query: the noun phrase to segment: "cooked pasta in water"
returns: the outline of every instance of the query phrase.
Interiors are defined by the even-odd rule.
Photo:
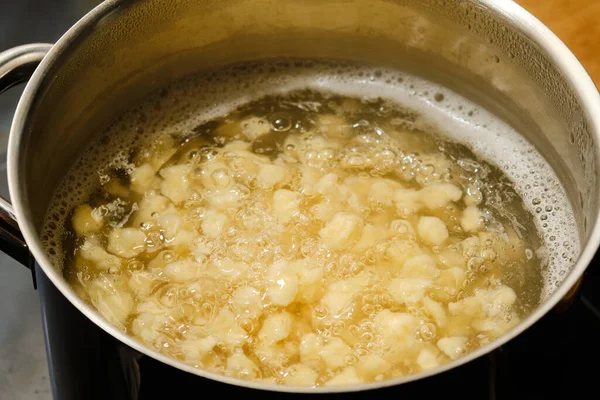
[[[539,303],[543,291],[544,241],[536,228],[535,218],[502,170],[476,156],[471,150],[426,127],[415,125],[415,113],[392,100],[336,94],[329,90],[304,89],[264,95],[190,128],[138,132],[125,161],[103,164],[93,191],[84,192],[65,220],[61,240],[50,212],[46,242],[62,241],[64,273],[79,295],[94,306],[107,320],[151,348],[198,368],[242,379],[303,386],[329,386],[379,381],[429,370],[462,356],[508,332]],[[175,98],[175,91],[160,93],[162,98]],[[49,246],[50,254],[58,257],[55,247]]]

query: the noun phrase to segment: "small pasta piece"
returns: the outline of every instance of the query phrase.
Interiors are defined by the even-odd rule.
[[[220,188],[212,191],[207,195],[207,199],[211,207],[213,207],[215,210],[224,211],[235,209],[239,206],[239,202],[241,198],[241,195],[239,190],[235,188]]]
[[[360,238],[354,246],[354,251],[358,253],[364,252],[369,248],[381,242],[387,236],[385,230],[382,229],[371,224],[365,224],[362,230]]]
[[[372,380],[379,375],[382,375],[389,371],[392,367],[391,363],[386,360],[380,356],[376,354],[370,354],[360,358],[357,363],[355,367],[359,376],[366,380]]]
[[[175,237],[179,230],[182,225],[182,219],[178,211],[174,207],[170,207],[162,213],[157,219],[158,226],[161,228],[163,235],[167,240],[171,240]]]
[[[448,250],[444,250],[438,254],[438,259],[440,267],[447,267],[445,268],[457,267],[463,269],[466,267],[466,263],[465,259],[461,253],[457,251]]]
[[[138,193],[142,193],[146,192],[156,177],[156,171],[154,167],[149,163],[144,163],[138,167],[133,170],[130,176],[131,189]]]
[[[146,271],[141,271],[132,274],[128,281],[128,286],[135,295],[140,296],[148,296],[153,290],[159,282],[155,278],[155,276],[150,273]]]
[[[110,254],[105,250],[94,240],[90,239],[85,241],[77,250],[76,254],[83,259],[94,263],[96,267],[101,270],[108,270],[112,267],[113,268],[120,269],[123,261],[120,257]]]
[[[256,319],[262,314],[264,305],[263,306],[262,295],[258,290],[251,286],[241,286],[232,294],[232,308],[239,318],[245,318]]]
[[[220,237],[223,232],[223,230],[228,223],[229,219],[225,214],[219,213],[214,212],[212,213],[208,213],[204,219],[201,224],[202,232],[207,236],[214,239]]]
[[[282,223],[287,223],[292,219],[299,213],[299,209],[300,197],[298,193],[294,192],[284,189],[279,189],[274,193],[273,198],[273,211],[275,215]]]
[[[157,191],[148,191],[138,204],[138,210],[133,214],[132,223],[133,226],[139,226],[143,223],[154,221],[154,216],[166,210],[170,203],[170,201],[167,197],[163,196]]]
[[[432,183],[419,191],[421,202],[430,210],[435,210],[446,206],[451,202],[456,202],[460,200],[463,194],[461,189],[454,185],[449,183]]]
[[[438,327],[445,327],[448,322],[448,317],[443,305],[427,296],[424,296],[422,300],[426,310],[431,316],[435,322]]]
[[[332,220],[325,225],[325,227],[320,230],[319,235],[325,244],[331,248],[336,250],[340,250],[346,247],[354,240],[359,240],[363,224],[362,220],[359,216],[346,212],[340,212],[335,214]]]
[[[472,323],[471,326],[478,331],[493,335],[493,337],[497,337],[501,336],[517,325],[520,321],[520,319],[516,313],[512,312],[507,315],[500,315],[484,319],[477,320]]]
[[[285,175],[285,169],[281,166],[276,165],[272,164],[261,164],[257,176],[258,185],[263,188],[271,188],[275,186],[280,183],[284,179]]]
[[[316,193],[324,194],[334,194],[334,192],[338,191],[338,182],[339,178],[337,174],[333,173],[329,173],[325,175],[320,179],[319,179],[315,186]]]
[[[181,341],[180,346],[186,362],[191,363],[198,363],[203,361],[205,357],[209,354],[218,343],[217,339],[212,336],[208,336],[203,338],[197,339],[189,339]]]
[[[330,316],[335,317],[339,316],[344,310],[351,306],[352,302],[355,297],[365,286],[363,275],[357,275],[355,277],[345,280],[335,282],[329,285],[325,294],[320,302],[321,306],[327,309]]]
[[[101,277],[95,280],[88,290],[89,295],[92,303],[98,310],[103,317],[111,323],[121,327],[133,310],[134,306],[134,301],[131,294],[123,291],[109,290],[113,287],[105,284],[105,279]]]
[[[481,211],[475,206],[469,206],[463,211],[460,219],[460,223],[462,228],[465,232],[475,232],[481,229],[483,225],[483,219]]]
[[[197,169],[194,175],[194,179],[200,179],[201,187],[211,190],[222,188],[228,188],[235,182],[231,177],[231,172],[226,164],[215,157],[214,159],[200,164],[200,174]]]
[[[417,341],[414,336],[414,332],[419,323],[418,319],[410,314],[399,312],[392,312],[388,310],[382,310],[375,316],[374,321],[379,335],[384,345],[393,351],[387,356],[396,357],[402,355],[405,351],[415,347]]]
[[[355,368],[351,366],[347,367],[331,379],[326,382],[324,386],[337,386],[346,385],[359,384],[363,382],[363,379],[359,377]]]
[[[390,280],[386,287],[393,299],[395,301],[399,304],[407,304],[416,303],[422,300],[428,287],[432,286],[432,280],[420,278],[396,278],[391,280]]]
[[[161,169],[159,173],[163,180],[161,183],[160,188],[162,194],[170,199],[173,203],[177,204],[186,201],[189,197],[189,191],[190,185],[188,177],[189,169],[188,165],[183,164],[181,165],[175,165]]]
[[[427,349],[422,349],[417,358],[417,363],[423,371],[439,367],[440,363],[435,353],[431,350],[426,348]]]
[[[395,190],[393,196],[393,200],[397,210],[398,215],[404,217],[409,216],[419,211],[423,208],[421,201],[421,195],[417,190],[413,189],[406,189],[403,188]]]
[[[248,339],[248,335],[244,329],[239,326],[233,313],[227,309],[221,309],[211,324],[211,333],[216,339],[226,345],[230,349],[238,348],[244,345]]]
[[[228,372],[234,376],[240,378],[248,380],[252,380],[260,375],[260,371],[257,365],[245,355],[239,352],[228,357],[226,363]]]
[[[271,128],[269,121],[263,118],[254,117],[250,117],[240,122],[242,132],[246,138],[252,141],[270,132]]]
[[[394,190],[400,188],[400,185],[396,182],[386,179],[379,179],[372,184],[368,196],[368,200],[373,203],[383,206],[388,207],[393,205],[394,195]]]
[[[272,304],[283,306],[287,306],[294,300],[298,292],[298,278],[295,273],[288,268],[288,263],[285,261],[281,261],[271,265],[267,272],[268,285],[267,288],[267,295]]]
[[[285,374],[283,379],[286,385],[295,386],[315,386],[319,374],[312,369],[308,366],[301,363],[297,363],[288,367]]]
[[[160,326],[161,320],[157,315],[150,313],[139,313],[132,322],[131,325],[131,332],[146,343],[154,343],[161,335],[157,328]]]
[[[351,127],[347,120],[341,116],[330,114],[327,114],[319,116],[318,121],[321,130],[327,138],[347,138],[351,133]]]
[[[386,252],[387,257],[394,262],[395,266],[398,268],[402,267],[407,260],[415,256],[422,254],[422,251],[418,244],[412,241],[408,240],[395,240],[387,247]]]
[[[322,282],[324,275],[322,268],[315,263],[308,259],[303,259],[301,260],[290,263],[289,268],[290,270],[295,272],[298,280],[298,292],[296,297],[296,301],[308,304],[312,304],[319,300],[324,295],[324,288]]]
[[[283,312],[267,316],[258,334],[258,337],[262,342],[272,344],[279,342],[287,338],[291,331],[293,319],[292,315],[287,312]]]
[[[173,263],[167,264],[164,268],[164,276],[168,279],[175,282],[185,282],[193,280],[195,278],[199,277],[201,272],[200,265],[194,261],[186,259],[184,260],[180,260]]]
[[[104,224],[102,219],[95,215],[92,208],[88,204],[84,204],[76,208],[72,218],[72,224],[76,234],[80,235],[84,235],[89,233],[93,233],[98,231],[102,228]]]
[[[322,363],[321,354],[321,350],[323,346],[323,338],[312,332],[306,334],[301,337],[299,348],[300,355],[302,363],[303,363],[317,370],[320,369]]]
[[[474,206],[478,205],[482,202],[483,198],[483,195],[480,189],[474,186],[471,186],[467,188],[467,189],[465,197],[463,199],[464,203],[468,206]]]
[[[424,216],[419,219],[418,227],[418,231],[419,235],[423,241],[430,245],[441,245],[449,236],[449,234],[446,226],[442,220],[436,217]]]
[[[440,275],[440,271],[437,267],[435,259],[429,255],[423,254],[424,255],[413,256],[405,261],[400,272],[402,277],[413,278],[435,279]]]
[[[468,341],[467,337],[459,336],[455,336],[453,337],[447,337],[440,339],[437,343],[438,348],[451,359],[454,360],[466,353],[466,346]]]
[[[144,251],[146,239],[146,235],[140,229],[134,228],[124,228],[120,229],[116,229],[110,232],[108,242],[107,251],[118,256],[126,258],[132,258]]]
[[[224,258],[222,259],[218,259],[213,261],[212,265],[214,273],[218,276],[226,279],[233,280],[237,279],[238,280],[246,278],[249,272],[249,267],[247,263],[240,261],[235,261],[229,258]]]
[[[320,350],[320,354],[325,363],[328,368],[335,369],[342,367],[346,364],[346,357],[351,353],[351,349],[343,340],[338,337],[331,337],[327,342]]]

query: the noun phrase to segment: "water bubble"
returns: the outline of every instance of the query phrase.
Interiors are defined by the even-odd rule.
[[[467,263],[467,267],[469,270],[470,271],[474,271],[478,269],[484,262],[484,259],[480,257],[473,257],[469,259]]]
[[[360,167],[364,166],[365,162],[365,158],[361,155],[355,155],[357,154],[348,156],[346,160],[348,165],[351,166],[356,167]]]
[[[492,262],[496,260],[498,255],[497,254],[493,249],[491,249],[487,248],[489,249],[485,249],[481,252],[481,256],[484,260]]]
[[[225,187],[229,185],[231,181],[231,179],[229,173],[226,169],[222,168],[218,169],[217,169],[212,172],[211,177],[214,183],[217,187]]]
[[[112,276],[117,276],[121,275],[122,271],[121,270],[118,266],[111,266],[108,271],[108,273]]]
[[[432,323],[425,323],[421,325],[420,324],[419,331],[420,337],[425,341],[429,341],[434,339],[436,335],[436,330],[437,330],[436,326]]]
[[[158,297],[160,304],[168,308],[172,308],[176,306],[177,302],[177,291],[175,287],[171,285],[165,285],[159,290]]]
[[[408,221],[400,220],[393,220],[390,227],[394,232],[401,234],[405,234],[412,230],[412,227]]]
[[[330,148],[327,148],[320,151],[318,157],[323,160],[333,160],[336,154],[335,150]]]
[[[307,150],[304,154],[306,160],[309,162],[318,158],[319,154],[316,150]]]
[[[175,260],[176,256],[175,252],[170,250],[166,250],[161,253],[161,256],[165,262],[170,262]]]
[[[285,113],[279,113],[271,116],[271,121],[272,129],[278,132],[285,132],[291,129],[293,125],[291,117]]]
[[[314,310],[314,315],[317,319],[321,320],[327,317],[329,313],[329,310],[325,307],[316,307]]]
[[[433,165],[429,164],[424,164],[423,166],[422,164],[418,170],[418,171],[421,175],[426,176],[432,175],[435,171],[435,167]]]
[[[532,259],[534,254],[532,250],[530,249],[525,249],[525,252],[527,260],[531,260]]]
[[[250,319],[242,319],[240,322],[240,327],[245,330],[245,331],[250,333],[254,331],[255,330],[255,326],[254,322]]]

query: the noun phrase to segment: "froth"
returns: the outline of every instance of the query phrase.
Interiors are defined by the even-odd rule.
[[[441,132],[452,140],[468,146],[479,156],[502,169],[535,217],[537,228],[542,235],[545,247],[538,249],[538,256],[545,260],[544,270],[545,284],[542,290],[542,300],[548,297],[563,281],[579,253],[577,229],[571,207],[556,175],[539,153],[510,126],[482,108],[451,91],[416,76],[394,70],[343,63],[304,61],[276,61],[238,65],[215,72],[206,72],[178,82],[148,98],[115,121],[75,164],[70,174],[57,191],[47,217],[42,238],[55,265],[61,268],[63,261],[63,227],[72,207],[87,200],[88,194],[102,181],[106,167],[116,167],[128,170],[130,154],[150,137],[165,133],[176,133],[184,136],[202,123],[225,114],[241,105],[268,94],[281,94],[300,89],[308,89],[336,93],[348,96],[385,98],[417,112],[416,126]]]

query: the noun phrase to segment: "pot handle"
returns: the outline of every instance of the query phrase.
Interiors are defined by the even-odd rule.
[[[31,76],[41,61],[51,48],[51,44],[36,43],[19,46],[9,49],[0,53],[0,93],[20,83],[26,82]]]
[[[0,196],[0,250],[33,271],[33,258],[21,233],[10,203]]]
[[[52,44],[27,44],[29,45],[18,46],[0,53],[0,93],[20,83],[26,82],[31,76],[41,61],[51,48]],[[33,264],[34,260],[21,233],[11,204],[0,196],[0,250],[13,258],[17,261],[34,271]]]

